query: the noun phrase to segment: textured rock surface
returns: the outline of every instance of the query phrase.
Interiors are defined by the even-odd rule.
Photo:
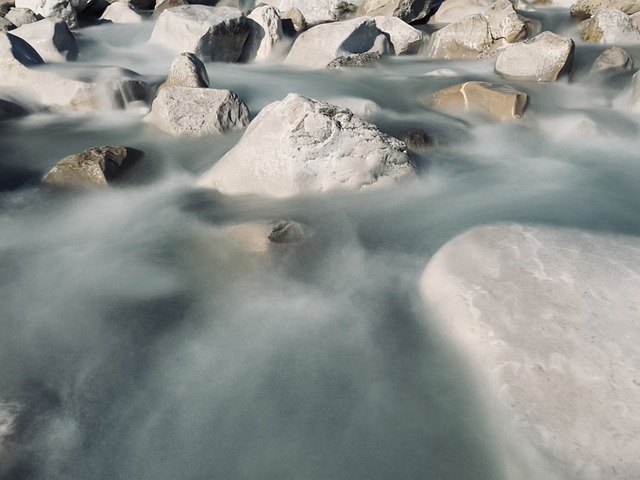
[[[417,53],[422,45],[423,39],[423,32],[409,25],[404,21],[396,17],[377,16],[373,18],[378,29],[387,35],[396,55]]]
[[[157,0],[154,7],[153,17],[156,18],[166,9],[171,8],[188,5],[188,2],[185,0]]]
[[[210,7],[202,5],[186,5],[165,10],[158,17],[150,38],[150,42],[157,44],[177,53],[188,51],[195,54],[204,61],[211,61],[232,62],[237,61],[242,53],[243,47],[250,30],[249,21],[240,10],[230,7]]]
[[[46,18],[36,22],[26,24],[11,31],[11,34],[20,37],[29,43],[38,53],[45,62],[60,62],[76,60],[78,55],[78,48],[75,37],[71,32],[66,24],[62,19],[56,18]]]
[[[525,21],[516,12],[512,4],[509,0],[498,0],[489,8],[482,13],[487,19],[491,35],[494,40],[504,39],[508,42],[513,43],[524,39],[527,34],[527,27]]]
[[[255,8],[248,16],[251,28],[249,35],[246,41],[242,55],[242,59],[246,61],[263,61],[268,59],[282,40],[284,35],[281,20],[276,9],[271,6],[263,6]]]
[[[251,124],[240,141],[208,171],[198,180],[198,185],[232,195],[252,194],[275,197],[287,197],[299,194],[324,192],[330,190],[348,190],[391,185],[403,179],[413,178],[416,174],[406,150],[406,146],[399,140],[381,133],[376,127],[357,118],[349,110],[294,94],[289,94],[284,100],[273,103],[264,108]]]
[[[306,22],[310,25],[315,25],[323,23],[343,20],[349,18],[355,14],[359,5],[362,3],[362,0],[350,0],[346,1],[336,0],[262,0],[256,3],[263,3],[274,7],[283,12],[296,8],[302,13]]]
[[[338,58],[353,54],[377,52],[383,54],[389,47],[389,43],[372,18],[365,17],[351,20],[316,26],[301,34],[295,42],[285,60],[283,64],[312,68],[324,68]]]
[[[584,23],[582,27],[581,34],[582,39],[586,41],[600,43],[636,43],[640,42],[640,30],[630,16],[615,8],[606,8],[599,11],[591,18]]]
[[[636,0],[579,0],[570,6],[570,14],[575,17],[586,19],[591,17],[604,8],[616,8],[628,14],[640,12],[640,3]]]
[[[427,16],[431,7],[431,0],[365,0],[359,10],[359,14],[365,16],[392,16],[397,17],[408,23],[423,19]]]
[[[555,81],[561,73],[571,68],[573,59],[574,43],[571,39],[560,36],[550,32],[544,32],[530,40],[509,46],[500,53],[497,59],[495,67],[496,72],[507,78],[535,81]]]
[[[482,13],[493,4],[494,0],[444,0],[435,13],[430,19],[429,23],[440,24],[448,24],[458,21],[467,16]]]
[[[209,87],[209,80],[205,65],[193,53],[187,52],[182,52],[172,63],[169,74],[166,80],[159,88],[180,86],[184,87],[201,88],[205,88]]]
[[[421,292],[441,330],[478,371],[481,384],[490,389],[491,398],[500,402],[503,423],[510,424],[546,455],[551,455],[568,469],[570,478],[632,480],[640,470],[640,379],[640,365],[638,315],[640,308],[640,243],[637,238],[611,238],[570,230],[512,225],[498,225],[474,229],[447,243],[431,259],[422,277]]]
[[[33,11],[33,12],[46,18],[51,17],[55,17],[63,19],[71,29],[78,28],[78,23],[77,12],[73,7],[69,0],[15,0],[15,6],[19,8],[27,8]]]
[[[12,8],[5,16],[6,19],[12,23],[15,27],[19,27],[23,25],[35,22],[39,20],[34,12],[27,8]]]
[[[139,13],[137,9],[129,4],[124,2],[119,1],[111,4],[106,8],[100,19],[101,20],[109,21],[113,23],[140,23],[146,18]]]
[[[634,61],[630,54],[625,50],[619,47],[614,46],[603,51],[595,60],[591,70],[595,72],[630,70],[634,68]]]
[[[169,87],[161,89],[153,102],[151,112],[145,119],[162,130],[176,137],[189,137],[203,136],[222,133],[237,128],[241,128],[249,124],[249,111],[245,104],[232,92],[228,90],[201,88],[177,87]]]
[[[527,103],[527,94],[516,90],[508,86],[483,82],[471,81],[449,87],[435,93],[430,102],[436,108],[457,113],[468,112],[503,121],[515,120],[521,117]]]
[[[110,163],[119,168],[127,156],[127,149],[122,146],[103,146],[89,149],[79,153],[66,157],[58,162],[43,178],[43,183],[55,187],[77,187],[94,186],[105,187],[108,185],[105,173],[108,167],[106,163]]]

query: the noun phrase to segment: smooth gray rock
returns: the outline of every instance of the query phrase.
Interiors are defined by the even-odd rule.
[[[423,19],[427,16],[431,7],[431,0],[364,0],[359,10],[359,15],[366,16],[392,16],[397,17],[408,23]]]
[[[193,53],[187,52],[183,52],[173,61],[167,79],[159,88],[173,87],[177,86],[197,88],[209,88],[209,80],[205,65]]]
[[[176,137],[197,137],[223,133],[238,128],[243,128],[249,124],[249,110],[236,94],[228,90],[184,87],[167,87],[160,90],[153,102],[151,111],[145,119],[160,129]]]
[[[610,44],[619,44],[640,43],[640,29],[629,15],[615,8],[605,8],[597,11],[594,16],[583,23],[581,31],[581,38],[586,41],[590,42]]]
[[[377,28],[387,36],[393,48],[395,55],[411,54],[416,53],[420,50],[423,42],[423,32],[411,26],[401,19],[396,17],[376,16],[374,20]]]
[[[212,7],[201,5],[186,5],[165,10],[161,13],[157,20],[151,35],[150,42],[164,47],[176,53],[188,51],[193,53],[204,61],[236,62],[240,57],[250,29],[249,21],[240,10],[230,7]]]
[[[574,43],[571,39],[557,35],[551,32],[543,32],[530,40],[511,45],[506,48],[498,55],[495,66],[495,71],[506,78],[531,81],[555,81],[560,74],[571,68],[573,60]]]
[[[108,162],[116,167],[120,167],[128,154],[126,147],[120,146],[103,146],[92,148],[79,153],[68,156],[59,161],[45,176],[42,180],[44,184],[53,187],[107,187],[108,183],[105,174],[108,168]]]
[[[16,27],[20,27],[26,24],[33,23],[39,20],[37,16],[31,9],[26,8],[11,8],[4,18],[12,23]]]
[[[49,17],[33,23],[29,23],[13,30],[11,34],[21,38],[28,42],[38,53],[45,62],[63,62],[76,60],[78,56],[78,48],[75,36],[69,29],[66,23],[61,18]]]
[[[616,71],[632,70],[634,67],[634,61],[630,54],[625,50],[619,47],[614,46],[606,49],[596,58],[591,69],[594,72],[602,72],[607,71],[611,72]]]
[[[373,125],[354,116],[350,110],[290,93],[285,99],[266,106],[252,122],[239,142],[198,180],[198,186],[215,189],[227,195],[257,195],[280,198],[336,190],[357,190],[389,186],[416,177],[416,171],[407,153],[405,143],[382,133]]]
[[[284,36],[282,22],[276,9],[271,6],[262,6],[254,9],[248,16],[251,28],[242,53],[242,60],[247,61],[254,61],[258,62],[267,60],[274,54],[281,42]]]
[[[511,462],[512,448],[532,449],[536,456],[558,462],[564,474],[554,478],[590,480],[633,480],[640,470],[640,331],[638,327],[640,306],[640,241],[635,237],[612,237],[565,229],[516,225],[495,225],[475,228],[446,243],[430,260],[420,281],[420,291],[432,315],[430,323],[463,358],[476,375],[480,398],[486,395],[488,404],[493,406],[494,427],[500,431],[501,441],[496,449],[504,463],[512,463],[509,474],[497,473],[495,477],[534,480],[550,477],[540,469],[544,460],[531,473],[512,470],[523,466],[518,462]],[[511,434],[522,440],[513,442]]]

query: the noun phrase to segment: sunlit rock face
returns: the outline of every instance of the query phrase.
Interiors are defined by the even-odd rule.
[[[584,480],[616,479],[629,480],[636,478],[640,467],[640,363],[638,322],[640,318],[640,239],[602,236],[573,230],[508,224],[475,228],[448,242],[432,258],[422,276],[420,287],[422,295],[437,322],[437,326],[470,363],[507,424],[525,437],[544,455],[550,455],[572,475]]]
[[[353,190],[390,185],[400,181],[415,177],[416,173],[403,142],[380,132],[375,126],[359,119],[350,110],[290,93],[286,98],[266,106],[251,123],[239,143],[200,178],[198,184],[203,187],[216,189],[225,194],[251,194],[282,198],[300,194],[317,193],[330,190]]]

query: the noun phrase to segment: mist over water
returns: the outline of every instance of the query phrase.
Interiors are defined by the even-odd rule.
[[[417,293],[418,278],[433,252],[452,237],[476,225],[505,221],[571,226],[594,231],[640,235],[639,115],[616,105],[631,75],[595,78],[587,71],[601,47],[578,45],[573,77],[551,84],[509,84],[530,94],[530,103],[522,122],[495,125],[476,118],[455,118],[424,107],[420,100],[443,87],[471,79],[503,83],[488,62],[439,62],[416,57],[383,60],[374,68],[349,71],[299,71],[275,65],[206,64],[213,87],[234,89],[255,116],[263,106],[292,92],[330,101],[364,99],[379,105],[364,117],[400,139],[411,130],[423,129],[435,144],[414,157],[421,179],[395,189],[354,194],[328,194],[277,201],[254,198],[230,198],[193,188],[194,180],[237,142],[242,133],[178,141],[141,122],[139,113],[128,111],[91,114],[39,113],[0,125],[0,409],[17,411],[11,434],[0,446],[0,480],[125,479],[453,479],[496,480],[504,477],[500,460],[508,440],[496,438],[491,413],[468,367],[430,328]],[[146,45],[152,23],[141,27],[102,25],[80,30],[80,66],[122,66],[160,82],[174,57]],[[58,193],[38,187],[39,180],[59,159],[92,146],[119,144],[144,152],[108,190]],[[266,254],[249,253],[225,236],[225,228],[240,222],[287,217],[309,226],[314,233],[305,243],[279,246]],[[521,456],[513,461],[532,462],[530,468],[567,478],[549,459]],[[584,119],[598,125],[601,135],[579,135]],[[459,78],[426,76],[441,67],[455,70]],[[554,12],[537,20],[562,25]]]

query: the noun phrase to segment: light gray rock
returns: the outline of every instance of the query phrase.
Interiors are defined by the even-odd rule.
[[[266,106],[251,123],[240,141],[198,180],[198,186],[215,189],[227,195],[259,195],[279,198],[337,190],[358,190],[364,188],[385,187],[416,177],[415,168],[411,162],[404,143],[382,133],[374,126],[357,118],[349,110],[294,94],[289,94],[285,99]]]
[[[381,54],[377,52],[370,52],[368,53],[352,54],[339,57],[330,62],[326,67],[328,69],[337,69],[357,67],[373,67],[377,61],[381,58]]]
[[[494,3],[495,0],[446,0],[440,4],[438,9],[428,22],[431,24],[448,24],[456,22],[469,15],[481,14]]]
[[[286,35],[290,36],[294,36],[307,30],[309,26],[304,16],[300,10],[296,8],[291,8],[283,12],[280,12],[279,16],[282,22],[283,30]],[[289,22],[289,27],[291,31],[287,31],[287,22]]]
[[[437,31],[432,34],[426,54],[428,57],[438,59],[477,59],[481,55],[489,50],[494,41],[492,37],[487,19],[481,14],[477,14],[465,17],[458,21],[448,25]]]
[[[205,65],[193,53],[187,52],[183,52],[173,61],[167,79],[159,88],[179,86],[197,88],[209,88],[209,80]]]
[[[236,62],[239,58],[250,29],[248,18],[239,10],[231,7],[212,7],[201,5],[186,5],[165,10],[161,13],[157,20],[151,35],[150,42],[164,47],[177,53],[188,51],[193,53],[204,61]]]
[[[630,54],[625,50],[619,47],[614,46],[606,49],[595,60],[591,70],[594,72],[602,72],[607,71],[611,72],[616,71],[632,70],[634,67],[634,61]]]
[[[27,8],[12,8],[5,16],[6,20],[10,21],[16,27],[20,27],[23,25],[36,22],[38,19],[37,15],[34,12]]]
[[[397,17],[409,23],[425,18],[428,14],[431,7],[431,0],[364,0],[359,10],[359,15],[366,16],[392,16]]]
[[[506,78],[531,81],[555,81],[561,73],[571,68],[573,59],[574,43],[571,39],[557,35],[551,32],[543,32],[530,40],[511,45],[504,49],[498,56],[495,66],[495,71]]]
[[[422,45],[423,41],[423,32],[409,25],[404,21],[396,17],[377,16],[373,18],[378,29],[388,36],[390,42],[396,55],[417,53]]]
[[[268,59],[274,52],[284,37],[281,20],[277,10],[271,6],[262,6],[254,9],[248,16],[251,28],[250,32],[245,44],[242,56],[242,60],[247,61],[263,61]]]
[[[431,259],[421,278],[420,290],[432,314],[431,323],[462,356],[477,375],[478,384],[496,410],[493,414],[503,429],[503,461],[510,462],[508,448],[531,446],[543,457],[550,458],[559,463],[564,473],[561,478],[628,480],[636,478],[640,468],[640,350],[640,331],[638,324],[640,305],[640,243],[636,237],[611,237],[564,229],[515,225],[498,225],[475,228],[448,242]],[[497,474],[498,478],[536,479],[549,477],[544,472],[534,471],[527,475],[512,470],[508,476]],[[508,432],[516,432],[523,442],[511,442]]]
[[[120,167],[128,154],[126,147],[120,146],[102,146],[92,148],[79,153],[68,156],[59,161],[45,176],[41,182],[52,187],[108,187],[106,173],[112,167]]]
[[[433,95],[429,103],[438,109],[456,113],[475,113],[493,119],[501,121],[511,121],[521,118],[527,103],[528,97],[526,93],[518,91],[509,86],[484,82],[470,81],[440,90]]]
[[[488,22],[491,35],[494,40],[505,39],[507,42],[512,43],[522,40],[527,37],[527,26],[524,20],[515,10],[512,4],[509,0],[498,0],[487,9],[483,13]]]
[[[285,12],[293,8],[298,9],[302,14],[306,22],[310,25],[314,25],[347,19],[355,15],[358,7],[362,2],[362,0],[261,0],[261,3],[275,7],[281,12]]]
[[[100,20],[126,24],[131,23],[141,23],[146,19],[136,8],[129,4],[121,1],[110,4],[101,15]]]
[[[0,17],[0,32],[3,33],[8,32],[14,29],[15,29],[15,25],[4,17]]]
[[[29,67],[43,64],[44,62],[38,53],[24,40],[9,33],[0,33],[0,85],[7,86],[12,86],[20,84],[20,78],[29,74]]]
[[[153,17],[156,18],[165,10],[171,8],[190,4],[185,0],[157,0],[154,7]]]
[[[581,37],[584,41],[609,44],[614,43],[623,44],[640,42],[640,30],[630,16],[615,8],[605,8],[600,10],[591,18],[583,23],[581,31]]]
[[[20,37],[29,43],[38,53],[45,62],[63,62],[76,60],[78,55],[78,48],[75,37],[66,24],[61,18],[49,17],[33,23],[29,23],[13,30],[10,34]]]
[[[236,94],[228,90],[184,87],[167,87],[160,90],[153,102],[151,111],[145,119],[160,129],[176,137],[197,137],[223,133],[233,129],[242,128],[249,124],[249,110]]]
[[[386,53],[390,47],[387,37],[378,28],[374,19],[367,17],[361,17],[355,19],[315,26],[301,34],[296,40],[283,63],[287,65],[311,68],[324,68],[338,58],[354,54],[377,52],[381,54]]]
[[[571,16],[583,19],[589,18],[596,14],[598,11],[607,8],[616,8],[630,15],[636,13],[640,12],[640,3],[636,0],[579,0],[570,6],[570,12]]]
[[[45,18],[54,17],[63,19],[71,30],[78,27],[78,22],[77,13],[73,6],[69,0],[16,0],[14,5],[18,8],[27,8],[33,11],[35,14],[40,15]]]

